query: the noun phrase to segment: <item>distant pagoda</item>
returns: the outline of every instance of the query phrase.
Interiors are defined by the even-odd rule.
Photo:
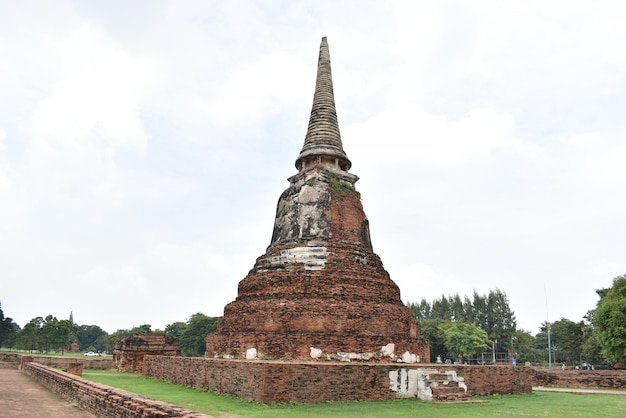
[[[252,357],[256,355],[273,358],[302,359],[316,357],[362,359],[397,359],[403,357],[404,361],[429,361],[428,342],[419,338],[419,329],[413,312],[402,303],[398,286],[392,280],[372,248],[368,221],[363,210],[360,196],[354,186],[359,177],[349,172],[351,164],[343,148],[335,106],[328,42],[325,36],[321,41],[315,91],[310,119],[303,147],[295,163],[298,173],[288,179],[290,184],[279,198],[271,243],[266,253],[257,259],[253,268],[239,284],[237,298],[226,306],[215,333],[207,337],[207,356]]]

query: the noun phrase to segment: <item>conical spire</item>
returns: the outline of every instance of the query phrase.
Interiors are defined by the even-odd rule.
[[[347,171],[351,167],[351,163],[343,149],[336,113],[329,51],[326,37],[322,37],[319,55],[316,85],[311,114],[303,148],[296,162],[296,168],[301,171],[309,166],[308,162],[321,162],[325,160],[332,162],[342,170]]]

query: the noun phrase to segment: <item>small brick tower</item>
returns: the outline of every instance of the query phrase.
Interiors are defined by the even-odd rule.
[[[362,207],[360,196],[354,186],[359,177],[349,172],[351,163],[343,149],[335,107],[330,60],[327,41],[324,36],[320,48],[316,86],[311,114],[303,148],[295,163],[298,173],[288,179],[290,184],[279,198],[271,243],[265,254],[258,258],[252,270],[239,284],[237,299],[225,307],[224,316],[219,319],[217,332],[208,336],[206,356],[211,357],[221,355],[239,357],[267,356],[273,358],[302,359],[316,357],[362,359],[394,359],[402,357],[404,361],[429,361],[428,342],[420,339],[418,325],[411,310],[402,303],[398,286],[391,280],[380,259],[373,251],[370,238],[369,224]]]

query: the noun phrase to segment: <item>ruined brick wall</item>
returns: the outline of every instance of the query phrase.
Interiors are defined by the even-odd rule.
[[[166,336],[165,333],[150,332],[150,333],[139,334],[130,336],[116,343],[113,353],[113,367],[121,371],[143,373],[143,359],[145,355],[181,356],[181,350],[179,344],[171,338]]]
[[[530,368],[509,365],[483,366],[447,365],[443,368],[456,370],[459,375],[464,377],[470,391],[474,395],[509,394],[528,393],[532,391],[532,372]]]
[[[533,368],[533,384],[537,386],[554,386],[577,387],[588,387],[626,389],[626,370],[569,370]]]
[[[0,353],[0,368],[9,369],[17,369],[19,361],[18,356],[17,354],[9,353]]]
[[[36,356],[28,355],[18,355],[18,357],[20,364],[33,361],[46,366],[62,369],[67,369],[70,364],[78,361],[82,363],[85,369],[110,370],[112,367],[113,363],[112,359],[103,359],[86,357],[82,359],[78,359],[69,357]]]
[[[149,399],[136,394],[86,380],[80,377],[58,370],[32,362],[24,364],[24,372],[46,388],[56,393],[64,399],[73,403],[99,417],[109,418],[174,417],[199,418],[211,418],[207,415],[198,413],[166,403]]]
[[[310,403],[335,401],[394,399],[398,395],[390,389],[390,372],[402,369],[415,369],[434,365],[422,366],[415,364],[391,363],[356,363],[300,361],[252,361],[153,356],[145,356],[144,361],[144,371],[146,375],[172,382],[215,392],[266,403],[279,402],[297,402]],[[494,394],[529,393],[532,389],[531,368],[508,366],[466,366],[456,365],[448,367],[457,371],[458,375],[464,377],[469,391],[473,394],[483,395]]]

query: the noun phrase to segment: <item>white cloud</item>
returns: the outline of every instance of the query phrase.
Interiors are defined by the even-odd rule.
[[[282,52],[274,52],[249,65],[244,69],[233,73],[223,85],[217,99],[207,107],[208,116],[215,120],[217,124],[229,126],[242,124],[251,125],[257,125],[263,120],[279,112],[295,102],[309,98],[312,82],[304,76],[310,72],[301,58]]]
[[[395,270],[391,274],[392,278],[396,284],[400,287],[402,300],[418,303],[423,298],[430,301],[443,295],[447,295],[458,294],[463,295],[472,293],[474,289],[466,284],[461,278],[450,275],[443,275],[437,272],[427,264],[419,262],[414,262]]]
[[[144,59],[131,57],[111,44],[99,31],[87,26],[81,26],[68,37],[51,44],[50,48],[55,48],[58,61],[55,66],[58,80],[52,85],[50,94],[38,102],[33,114],[33,135],[39,140],[50,141],[54,145],[61,147],[74,147],[79,146],[78,142],[97,139],[114,148],[126,148],[138,151],[145,150],[147,139],[137,110],[139,102],[147,87],[159,78],[158,70],[150,63]]]
[[[457,120],[451,120],[443,115],[435,115],[424,111],[419,105],[412,103],[402,103],[375,116],[363,123],[351,125],[343,129],[343,135],[347,144],[359,144],[350,153],[359,156],[358,160],[370,162],[377,159],[377,165],[419,165],[420,167],[436,165],[450,166],[468,160],[490,158],[494,152],[508,149],[533,160],[545,158],[546,152],[538,146],[527,143],[515,137],[515,122],[510,114],[503,114],[489,108],[470,110],[468,116]]]
[[[224,255],[220,253],[216,253],[211,248],[204,246],[179,245],[170,243],[162,243],[154,248],[153,253],[158,260],[172,268],[180,270],[188,270],[194,274],[194,276],[207,277],[212,273],[224,274],[230,271],[229,265],[226,261]]]
[[[114,267],[97,266],[90,270],[80,277],[77,278],[77,284],[81,284],[88,285],[93,288],[99,289],[99,293],[119,297],[124,293],[123,299],[128,299],[129,296],[134,299],[145,299],[149,294],[149,284],[139,266],[134,262],[128,262],[121,265]]]

